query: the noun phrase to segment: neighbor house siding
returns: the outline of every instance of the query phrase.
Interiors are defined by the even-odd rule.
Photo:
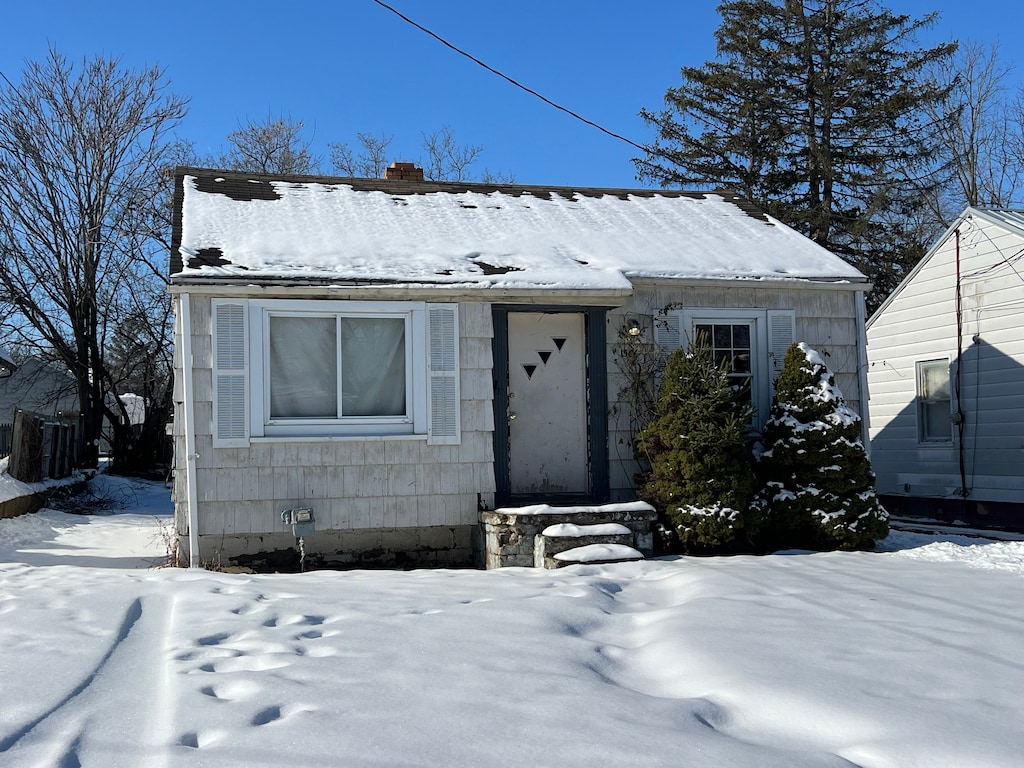
[[[737,281],[735,286],[674,286],[656,282],[637,280],[635,293],[627,304],[609,312],[607,320],[609,387],[609,458],[612,499],[634,498],[633,476],[640,468],[633,455],[629,408],[620,395],[626,381],[617,363],[615,346],[620,340],[619,331],[633,319],[639,319],[646,340],[652,340],[651,320],[669,308],[793,310],[795,317],[794,340],[806,342],[824,356],[851,408],[860,413],[862,400],[858,374],[858,351],[857,302],[862,301],[862,292],[845,287],[836,289],[827,286],[787,287],[746,287]]]
[[[1018,261],[1024,245],[1024,237],[980,215],[973,215],[960,222],[959,258],[961,279],[960,321],[962,357],[958,363],[956,280],[958,251],[955,231],[950,231],[933,249],[929,256],[868,325],[868,341],[872,454],[881,494],[931,498],[958,498],[964,485],[970,500],[1024,502],[1024,336],[1024,273]],[[920,361],[948,359],[951,365],[952,410],[956,410],[956,377],[959,364],[963,436],[954,423],[952,440],[945,444],[924,444],[919,439],[915,366]]]
[[[196,487],[199,503],[199,532],[203,557],[211,557],[214,551],[260,551],[272,540],[287,546],[289,537],[280,516],[282,510],[301,505],[313,508],[317,531],[355,531],[367,529],[468,528],[477,523],[478,499],[493,505],[493,418],[490,351],[492,331],[490,307],[480,303],[464,303],[459,306],[460,402],[461,442],[455,445],[428,445],[426,436],[276,439],[255,439],[245,448],[214,448],[212,430],[212,358],[210,298],[193,295],[191,305],[196,447]],[[176,418],[176,489],[179,534],[187,533],[183,418]],[[182,408],[181,387],[175,387],[175,406]],[[181,356],[175,356],[176,374],[181,374]],[[316,534],[306,543],[307,551],[316,546]]]

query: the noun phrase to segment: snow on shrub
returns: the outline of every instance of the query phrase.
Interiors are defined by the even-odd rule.
[[[764,450],[759,457],[758,474],[763,484],[756,504],[764,514],[763,544],[769,548],[854,549],[870,546],[888,534],[887,514],[875,496],[875,478],[861,438],[861,417],[847,406],[831,372],[817,352],[801,342],[788,348],[776,386],[775,397],[764,433]]]

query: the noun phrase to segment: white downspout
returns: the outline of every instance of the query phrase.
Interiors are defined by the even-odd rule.
[[[862,424],[862,440],[866,453],[869,458],[871,454],[870,437],[869,399],[867,369],[868,369],[866,326],[865,291],[858,291],[856,301],[856,319],[858,331],[858,345],[857,358],[858,384],[860,392],[860,413]]]
[[[190,294],[184,293],[179,296],[181,324],[182,382],[184,406],[183,411],[185,438],[186,466],[186,483],[189,537],[189,568],[200,568],[200,560],[198,534],[198,497],[196,485],[196,461],[198,457],[195,450],[194,406],[193,389],[193,359],[191,341]]]

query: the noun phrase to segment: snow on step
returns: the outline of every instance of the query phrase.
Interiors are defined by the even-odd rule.
[[[583,563],[606,562],[644,559],[644,555],[633,547],[621,544],[599,544],[586,545],[561,552],[554,555],[554,559],[566,564],[577,563]]]
[[[534,566],[549,569],[559,568],[570,563],[643,559],[644,554],[636,549],[633,532],[625,525],[610,523],[583,525],[565,523],[548,526],[541,534],[536,536],[534,544]]]
[[[542,515],[575,516],[596,515],[600,516],[613,515],[620,513],[639,513],[653,511],[653,507],[647,503],[642,501],[609,503],[595,506],[581,506],[557,507],[546,504],[538,504],[515,508],[499,508],[494,512],[519,515]]]
[[[627,526],[617,523],[612,523],[585,525],[579,525],[568,523],[561,523],[548,526],[542,531],[542,535],[549,537],[577,537],[631,534],[631,530]]]
[[[653,538],[652,527],[657,517],[655,510],[646,502],[622,502],[601,505],[556,507],[540,504],[517,508],[501,508],[479,513],[484,532],[486,567],[491,568],[518,566],[552,568],[559,567],[559,562],[553,559],[553,554],[592,544],[626,544],[648,555],[653,553]]]

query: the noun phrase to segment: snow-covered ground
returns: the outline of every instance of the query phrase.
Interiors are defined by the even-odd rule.
[[[358,571],[256,576],[146,567],[166,550],[160,531],[169,524],[169,505],[163,486],[101,478],[106,492],[128,503],[116,516],[80,516],[51,511],[0,523],[0,766],[425,766],[706,766],[739,768],[773,766],[1019,766],[1024,734],[1024,544],[896,532],[876,553],[780,554],[768,557],[687,558],[537,571]]]

